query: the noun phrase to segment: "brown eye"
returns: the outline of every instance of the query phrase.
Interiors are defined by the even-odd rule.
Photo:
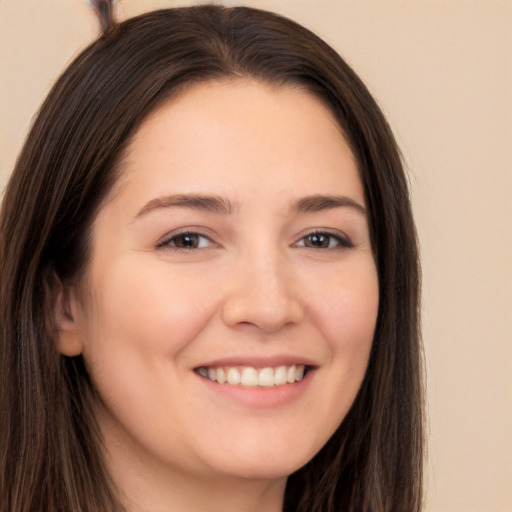
[[[302,238],[297,245],[300,246],[313,249],[324,249],[347,248],[352,248],[353,244],[347,239],[341,236],[326,232],[314,232]]]
[[[305,246],[311,248],[329,248],[332,236],[325,234],[315,233],[305,237]]]
[[[183,249],[196,249],[199,245],[199,235],[192,233],[183,233],[178,235],[177,235],[171,239],[175,247]]]
[[[171,236],[159,242],[157,246],[160,248],[166,248],[182,250],[191,250],[207,248],[215,244],[207,237],[198,233],[192,232],[183,232]]]

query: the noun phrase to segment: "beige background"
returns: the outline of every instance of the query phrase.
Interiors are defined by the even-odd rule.
[[[388,115],[411,169],[411,185],[422,251],[424,274],[424,336],[427,360],[430,437],[426,509],[433,512],[512,512],[512,75],[512,0],[287,0],[248,0],[226,4],[240,3],[278,11],[309,26],[337,48],[364,79]],[[4,186],[34,113],[55,78],[72,56],[97,35],[97,25],[86,0],[0,0],[0,184]],[[195,2],[162,0],[120,0],[122,17],[159,7],[190,4]]]

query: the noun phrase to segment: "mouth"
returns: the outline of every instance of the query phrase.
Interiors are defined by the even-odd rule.
[[[274,367],[268,366],[259,368],[252,366],[202,366],[194,370],[197,374],[213,382],[223,385],[254,388],[254,387],[267,388],[286,386],[294,384],[301,381],[311,368],[303,364],[293,364],[291,365],[282,365]]]

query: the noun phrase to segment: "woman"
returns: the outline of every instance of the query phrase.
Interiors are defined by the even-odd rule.
[[[41,109],[17,163],[3,200],[0,229],[2,339],[1,344],[1,510],[17,511],[124,510],[412,511],[421,509],[422,395],[418,314],[418,257],[407,187],[397,146],[379,108],[357,76],[330,47],[299,25],[271,13],[251,9],[205,6],[157,11],[114,25],[110,11],[104,12],[104,35],[80,54],[55,85]]]

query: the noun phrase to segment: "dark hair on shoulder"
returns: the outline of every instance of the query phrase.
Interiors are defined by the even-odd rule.
[[[58,80],[40,110],[19,157],[3,198],[0,224],[0,510],[21,512],[122,510],[103,462],[101,440],[90,406],[94,393],[81,357],[66,358],[55,349],[56,329],[52,307],[55,278],[65,281],[79,279],[88,265],[91,224],[117,177],[124,150],[144,118],[181,89],[199,82],[245,77],[272,84],[300,87],[321,99],[334,114],[356,158],[365,193],[370,232],[379,281],[380,305],[368,370],[354,404],[338,430],[312,461],[289,477],[285,498],[286,512],[418,512],[422,502],[423,410],[423,377],[419,322],[419,259],[407,183],[398,147],[381,111],[361,80],[335,51],[310,31],[284,17],[251,8],[228,8],[212,5],[154,11],[114,25],[110,19],[104,34],[77,57]]]

